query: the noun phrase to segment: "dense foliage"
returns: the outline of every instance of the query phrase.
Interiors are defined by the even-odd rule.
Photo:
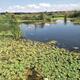
[[[76,18],[80,17],[80,11],[75,11],[70,15],[68,16],[72,18]]]
[[[46,43],[34,42],[27,40],[28,41],[24,40],[17,40],[17,41],[12,39],[11,37],[4,37],[0,36],[0,80],[25,80],[25,77],[26,67],[28,67],[32,64],[35,65],[37,70],[42,74],[43,74],[43,76],[48,78],[50,80],[79,80],[80,78],[80,53],[65,51],[67,50],[57,48],[55,47],[54,42]]]
[[[19,25],[16,18],[14,14],[9,13],[5,13],[5,15],[3,15],[0,19],[0,29],[1,33],[3,31],[11,31],[12,34],[15,39],[18,39],[21,35],[21,34],[20,30]]]

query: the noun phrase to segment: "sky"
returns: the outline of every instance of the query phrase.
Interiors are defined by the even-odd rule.
[[[10,12],[36,12],[51,11],[63,11],[76,10],[80,10],[79,4],[80,6],[80,0],[0,0],[0,12],[7,12],[5,11]]]

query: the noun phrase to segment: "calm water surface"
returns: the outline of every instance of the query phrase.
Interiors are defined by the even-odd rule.
[[[45,24],[35,25],[29,24],[29,25],[22,23],[20,26],[22,32],[22,36],[27,39],[34,40],[32,41],[37,41],[46,42],[54,40],[58,42],[57,46],[61,48],[72,49],[70,50],[76,49],[80,50],[80,25],[75,25],[69,21],[65,24],[64,21],[60,20],[56,21],[56,24]]]

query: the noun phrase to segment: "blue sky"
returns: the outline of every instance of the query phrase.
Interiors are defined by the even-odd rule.
[[[17,12],[33,12],[46,11],[44,10],[48,11],[52,11],[67,10],[80,9],[79,7],[80,3],[80,0],[0,0],[0,13],[2,11]]]

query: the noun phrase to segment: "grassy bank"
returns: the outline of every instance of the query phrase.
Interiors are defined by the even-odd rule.
[[[47,43],[46,44],[38,42],[33,42],[29,40],[25,40],[19,39],[21,40],[16,40],[11,37],[7,35],[3,37],[3,36],[0,35],[0,80],[26,80],[25,77],[26,67],[29,67],[31,63],[35,65],[37,70],[45,76],[48,77],[49,80],[79,80],[80,78],[80,53],[72,52],[67,51],[63,49],[56,48],[53,42]]]
[[[72,18],[71,21],[75,24],[80,24],[80,18]]]

